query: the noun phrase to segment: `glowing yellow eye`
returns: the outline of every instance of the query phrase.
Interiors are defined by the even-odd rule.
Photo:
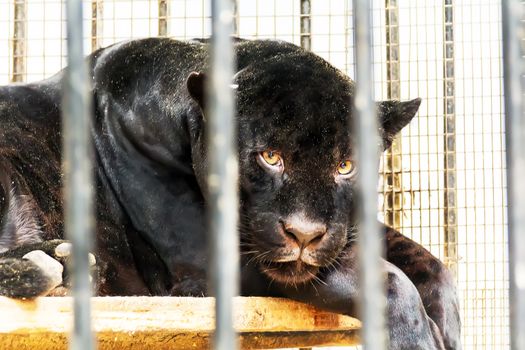
[[[352,162],[348,160],[344,160],[346,161],[342,161],[338,166],[338,168],[337,170],[340,175],[347,175],[352,172],[353,168],[354,168]]]
[[[273,151],[266,151],[262,152],[262,157],[266,163],[272,166],[274,166],[279,165],[282,161],[282,160],[281,156],[277,153]]]

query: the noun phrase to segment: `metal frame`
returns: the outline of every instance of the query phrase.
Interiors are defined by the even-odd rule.
[[[26,0],[14,0],[14,17],[13,40],[13,69],[11,82],[21,82],[25,80],[26,70],[27,40],[27,4]]]
[[[101,47],[101,40],[100,36],[102,35],[103,31],[103,0],[92,0],[91,5],[91,48],[93,52]]]
[[[169,2],[168,0],[158,0],[158,35],[164,37],[168,36],[168,20],[170,15]]]
[[[386,150],[384,154],[384,159],[386,162],[383,167],[384,171],[383,175],[385,184],[384,189],[384,218],[385,224],[397,229],[402,227],[403,198],[402,169],[402,160],[401,135],[397,135],[393,141],[391,147]],[[387,98],[393,100],[400,100],[400,68],[399,25],[398,21],[399,15],[399,8],[397,0],[385,0],[386,53]]]
[[[300,39],[301,47],[307,50],[311,50],[311,4],[310,0],[300,0]]]
[[[458,256],[457,251],[458,241],[457,218],[456,152],[456,137],[455,71],[454,66],[455,62],[454,57],[454,5],[453,0],[445,0],[443,5],[444,19],[443,67],[444,117],[444,229],[444,259],[445,263],[455,277],[457,274],[457,266]]]

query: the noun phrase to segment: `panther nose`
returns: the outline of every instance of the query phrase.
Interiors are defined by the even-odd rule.
[[[325,225],[321,223],[312,221],[305,218],[304,215],[297,215],[289,218],[283,222],[284,229],[287,235],[294,239],[300,246],[305,247],[313,243],[320,241],[323,236],[325,235],[327,230]]]

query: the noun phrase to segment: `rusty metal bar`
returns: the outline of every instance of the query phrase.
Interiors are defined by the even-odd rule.
[[[12,73],[11,82],[21,82],[25,80],[26,70],[27,40],[27,4],[26,0],[14,0],[14,15],[13,48],[13,71]]]
[[[162,37],[166,37],[168,34],[168,28],[169,22],[168,22],[170,14],[169,4],[169,0],[158,0],[158,35]]]
[[[311,50],[311,0],[301,0],[300,3],[300,46],[306,50]]]
[[[381,232],[377,220],[377,194],[378,174],[376,162],[370,160],[377,158],[380,153],[378,131],[378,124],[373,96],[373,83],[371,39],[371,17],[370,4],[368,0],[353,0],[354,35],[355,47],[354,45],[356,88],[354,105],[355,109],[355,129],[358,135],[357,146],[358,152],[357,156],[360,167],[357,180],[357,196],[360,200],[359,227],[360,295],[360,318],[363,322],[363,327],[361,332],[364,349],[369,350],[381,350],[386,349],[387,337],[385,326],[386,305],[385,288],[383,277],[382,260],[383,252],[381,240]]]
[[[385,224],[399,230],[402,225],[403,199],[402,186],[402,159],[401,136],[399,135],[394,139],[390,148],[385,151],[383,168],[384,170],[384,218]],[[400,59],[399,36],[399,9],[397,0],[385,0],[385,13],[386,17],[385,24],[386,34],[387,98],[393,100],[400,100]]]
[[[525,39],[525,2],[518,0],[504,0],[502,4],[502,27],[503,49],[505,121],[507,174],[507,184],[509,268],[510,327],[510,341],[512,350],[525,350],[525,206],[525,186],[522,181],[525,173],[525,122],[524,85],[525,67],[524,63],[525,47],[524,43]]]
[[[92,51],[94,51],[101,47],[101,37],[103,34],[103,0],[92,0],[91,5],[91,47]]]
[[[73,332],[70,343],[70,348],[74,350],[89,350],[94,348],[93,336],[91,330],[91,311],[90,298],[92,293],[90,279],[88,254],[92,246],[92,237],[94,224],[93,213],[93,191],[90,128],[91,98],[89,90],[89,81],[86,62],[83,50],[83,14],[81,0],[66,0],[68,65],[64,78],[63,115],[63,133],[64,171],[65,229],[66,237],[73,243],[72,262],[72,288],[74,299],[74,321]]]
[[[239,293],[239,239],[237,231],[238,213],[238,196],[237,191],[238,165],[237,161],[234,112],[234,94],[231,85],[234,69],[234,55],[231,35],[233,31],[233,2],[229,0],[213,0],[212,5],[212,19],[211,80],[208,90],[209,101],[208,145],[209,172],[208,177],[208,201],[211,254],[209,276],[211,291],[216,299],[215,316],[216,324],[214,338],[215,350],[233,350],[238,348],[238,340],[233,327],[233,297]]]
[[[455,102],[454,33],[454,7],[453,0],[445,0],[443,6],[444,14],[444,37],[443,50],[444,54],[443,69],[444,113],[444,261],[454,276],[457,276],[458,248],[457,200],[456,171],[456,125]]]
[[[101,38],[103,34],[103,0],[92,0],[91,5],[91,50],[94,51],[101,47]]]
[[[400,64],[399,41],[399,6],[397,0],[385,0],[385,12],[386,44],[387,48],[386,52],[387,62],[387,95],[389,99],[400,100],[400,73],[399,69]]]

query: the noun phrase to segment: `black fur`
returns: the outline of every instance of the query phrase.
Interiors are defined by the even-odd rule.
[[[2,295],[14,298],[33,298],[49,291],[49,279],[41,269],[29,260],[19,259],[0,259],[0,295]]]
[[[357,289],[354,212],[357,205],[354,192],[355,170],[346,175],[339,175],[337,168],[345,160],[354,161],[352,121],[353,82],[324,60],[291,44],[274,41],[239,41],[235,43],[238,69],[233,81],[237,86],[237,134],[240,170],[242,279],[242,294],[284,296],[307,302],[329,310],[355,315]],[[118,44],[96,52],[90,56],[95,115],[92,130],[96,153],[97,219],[97,250],[100,276],[99,293],[103,295],[206,295],[207,238],[205,220],[207,158],[205,136],[206,124],[205,83],[208,58],[208,41],[179,42],[167,39],[146,39]],[[0,88],[0,161],[19,194],[30,196],[35,204],[35,216],[41,224],[43,241],[63,237],[60,192],[60,123],[59,113],[61,73],[52,79],[38,83]],[[457,308],[445,308],[436,313],[420,300],[428,295],[417,287],[427,283],[433,275],[413,274],[415,286],[403,272],[411,269],[393,258],[398,267],[384,261],[388,290],[388,312],[391,349],[443,349],[443,335],[448,349],[459,349],[459,323],[442,322],[448,317],[457,318]],[[389,146],[394,135],[411,120],[421,103],[418,99],[408,102],[389,101],[378,104],[384,147]],[[442,278],[432,278],[440,304],[456,303],[454,287]],[[269,165],[261,154],[269,150],[280,157],[277,165]],[[428,264],[439,264],[431,273],[446,277],[447,272],[439,262],[426,256]],[[3,247],[10,250],[16,249],[16,245]]]

